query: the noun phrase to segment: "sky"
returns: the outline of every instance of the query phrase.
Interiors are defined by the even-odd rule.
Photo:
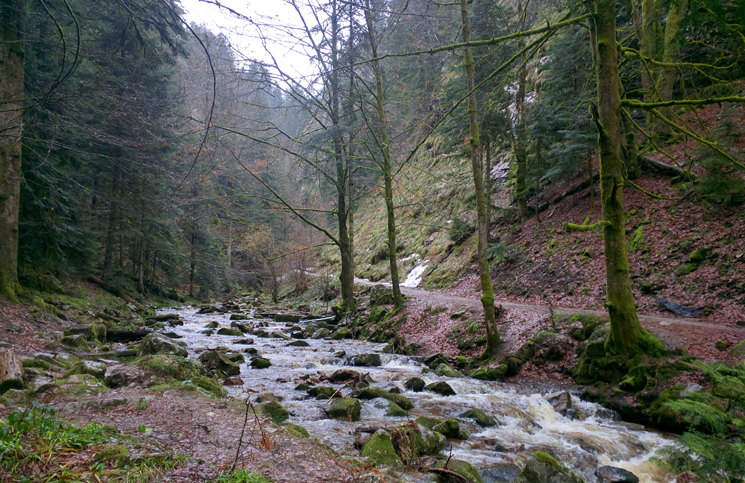
[[[259,32],[256,27],[213,5],[197,0],[179,0],[183,9],[186,11],[185,18],[190,23],[202,24],[215,33],[222,32],[227,36],[231,44],[243,57],[267,62],[271,62],[271,57],[267,55],[263,44],[259,39]],[[297,13],[282,0],[220,0],[220,3],[254,20],[264,28],[264,32],[270,36],[271,25],[284,26],[298,24]],[[284,43],[268,41],[266,45],[284,71],[302,76],[310,74],[311,68],[305,56],[290,49]]]

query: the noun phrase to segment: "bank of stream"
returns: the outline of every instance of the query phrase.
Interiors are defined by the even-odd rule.
[[[281,403],[290,413],[290,422],[299,424],[340,453],[359,456],[359,451],[354,448],[355,430],[360,427],[391,427],[421,416],[443,419],[455,418],[470,435],[466,440],[451,439],[444,451],[456,458],[470,462],[480,471],[485,481],[510,481],[536,450],[549,453],[590,482],[596,482],[595,469],[605,465],[623,468],[632,472],[643,482],[667,482],[675,479],[650,460],[660,448],[675,442],[673,437],[620,421],[614,412],[573,397],[573,408],[578,409],[585,419],[573,419],[556,411],[545,396],[557,390],[546,386],[512,384],[477,380],[467,377],[440,377],[424,368],[421,358],[381,353],[384,345],[356,340],[305,339],[307,347],[289,346],[289,340],[244,334],[254,340],[250,345],[235,343],[239,337],[204,333],[209,322],[217,322],[220,327],[231,327],[230,313],[197,314],[197,308],[170,308],[160,312],[178,314],[183,324],[173,329],[187,345],[190,359],[207,350],[222,347],[231,352],[244,352],[249,346],[271,361],[271,368],[254,369],[247,362],[240,364],[243,385],[225,387],[231,396],[243,398],[250,394],[271,393],[283,399]],[[342,368],[369,375],[374,386],[400,393],[415,403],[407,417],[390,417],[376,400],[363,401],[360,421],[352,422],[326,418],[323,409],[326,400],[317,400],[294,388],[300,383],[314,383],[341,388],[343,384],[322,383],[325,377]],[[445,397],[429,391],[415,392],[406,388],[403,383],[416,375],[428,383],[445,380],[457,394]],[[249,319],[239,321],[270,334],[276,330],[288,335],[292,326],[304,327],[309,321],[302,321],[296,324],[277,322],[270,318],[257,318],[249,311]],[[498,426],[483,428],[462,414],[471,409],[479,409],[499,420]],[[355,355],[379,353],[382,365],[371,367],[354,367]],[[403,475],[409,481],[429,481],[422,475]],[[341,391],[346,397],[352,390],[346,386]]]

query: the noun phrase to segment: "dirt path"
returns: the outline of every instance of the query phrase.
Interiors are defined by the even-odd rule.
[[[658,327],[662,328],[675,325],[703,329],[735,335],[739,337],[745,336],[745,327],[734,325],[719,325],[683,318],[639,314],[639,320],[645,328],[655,331]],[[478,310],[482,309],[481,301],[477,298],[454,296],[440,292],[414,288],[400,287],[404,295],[429,303],[436,304],[446,303],[459,304]],[[549,314],[548,306],[525,304],[496,300],[495,304],[508,308],[528,310],[532,310],[542,314]],[[559,306],[554,306],[554,311],[558,313],[576,313],[606,316],[608,312],[602,311]],[[355,278],[355,282],[364,285],[375,285],[379,284],[368,280]],[[383,285],[391,285],[387,283]]]

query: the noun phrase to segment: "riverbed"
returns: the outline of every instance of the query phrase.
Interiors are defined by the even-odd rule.
[[[241,376],[245,385],[225,387],[231,396],[242,398],[253,394],[272,393],[283,398],[282,404],[290,413],[290,422],[298,424],[342,454],[360,455],[354,447],[355,429],[361,426],[393,426],[407,422],[407,417],[389,417],[371,401],[364,401],[360,421],[354,422],[327,419],[322,408],[327,401],[310,398],[305,391],[294,390],[298,383],[323,377],[343,368],[369,373],[374,385],[387,390],[395,388],[416,405],[409,412],[409,420],[422,416],[441,418],[456,418],[470,436],[467,440],[449,440],[445,452],[475,465],[486,481],[515,474],[536,450],[551,454],[591,483],[597,480],[594,473],[597,467],[607,465],[624,468],[638,476],[641,482],[672,482],[675,478],[650,460],[661,448],[676,443],[673,437],[633,424],[619,421],[613,412],[573,396],[573,406],[586,416],[582,421],[558,414],[544,396],[558,391],[552,387],[483,381],[465,377],[441,377],[427,371],[420,358],[400,355],[381,354],[382,365],[378,367],[352,367],[352,361],[357,354],[380,353],[385,345],[356,340],[305,339],[309,347],[288,346],[288,340],[277,338],[262,338],[246,334],[255,341],[250,345],[235,344],[236,336],[202,334],[208,322],[215,321],[222,327],[230,327],[230,314],[197,314],[197,308],[171,308],[160,313],[178,313],[184,324],[173,329],[186,342],[190,357],[196,358],[202,351],[222,346],[233,352],[241,352],[252,346],[273,365],[266,369],[253,369],[246,363],[241,364]],[[456,391],[456,396],[443,396],[430,392],[413,392],[404,387],[404,382],[415,375],[427,382],[445,381]],[[240,321],[268,332],[279,331],[289,334],[288,327],[306,323],[288,324],[263,318]],[[496,418],[502,424],[484,429],[461,414],[473,408],[479,409]],[[411,475],[411,481],[424,481],[421,475]],[[347,396],[352,390],[344,387],[341,393]],[[341,388],[342,384],[321,383]],[[336,357],[343,350],[344,356]]]

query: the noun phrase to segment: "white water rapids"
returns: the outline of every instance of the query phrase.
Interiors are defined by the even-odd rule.
[[[625,468],[638,476],[641,482],[671,482],[675,479],[649,460],[660,449],[675,442],[673,438],[633,424],[612,421],[600,406],[573,398],[575,408],[579,408],[588,416],[583,422],[559,415],[543,396],[552,388],[482,381],[464,377],[460,378],[440,377],[431,372],[422,374],[423,366],[416,357],[382,354],[383,365],[379,367],[350,367],[362,373],[369,372],[376,386],[386,389],[396,386],[416,407],[408,412],[411,419],[421,416],[458,419],[462,428],[472,433],[468,441],[451,440],[454,457],[471,462],[481,471],[486,483],[494,480],[494,475],[515,475],[535,451],[543,451],[553,455],[591,483],[596,481],[595,468],[607,465]],[[221,327],[230,327],[229,314],[197,315],[195,308],[173,308],[161,312],[179,314],[185,325],[173,328],[187,343],[190,357],[195,358],[202,350],[223,346],[234,352],[241,352],[248,347],[254,347],[273,364],[269,369],[253,369],[246,363],[241,364],[241,377],[246,385],[226,388],[232,396],[245,397],[247,391],[254,393],[270,392],[283,397],[282,403],[291,413],[290,422],[301,425],[341,453],[360,455],[353,445],[355,427],[364,426],[393,426],[406,422],[406,417],[385,417],[384,411],[363,400],[362,420],[354,422],[326,419],[322,407],[325,402],[309,398],[305,392],[293,390],[304,375],[328,375],[341,368],[348,367],[350,356],[381,351],[384,345],[355,340],[338,341],[306,339],[311,347],[287,347],[288,341],[276,338],[261,338],[247,334],[256,341],[250,346],[234,344],[235,337],[217,335],[207,336],[201,333],[208,321],[217,321]],[[412,392],[404,388],[404,382],[414,376],[422,377],[426,383],[443,380],[452,386],[457,395],[445,397],[429,392]],[[503,424],[485,429],[459,415],[471,408],[478,408],[500,420]],[[275,330],[285,331],[291,325],[263,319],[238,321],[252,326],[265,321],[270,326],[262,329],[269,333]],[[413,481],[430,481],[421,475],[408,477]],[[343,349],[347,357],[337,359],[334,354]],[[350,389],[343,389],[345,397]],[[342,385],[322,383],[338,387]]]

